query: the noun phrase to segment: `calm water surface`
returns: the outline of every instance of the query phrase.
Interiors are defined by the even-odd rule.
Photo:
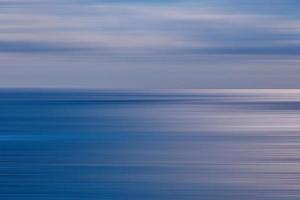
[[[170,90],[112,91],[108,90],[98,91],[88,90],[84,91],[74,90],[0,90],[0,200],[98,200],[103,199],[122,200],[126,199],[133,200],[177,200],[200,200],[239,200],[300,200],[300,90]]]

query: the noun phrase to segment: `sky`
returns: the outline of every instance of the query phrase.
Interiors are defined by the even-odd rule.
[[[139,0],[0,0],[0,87],[5,88],[300,88],[300,0],[159,0]]]

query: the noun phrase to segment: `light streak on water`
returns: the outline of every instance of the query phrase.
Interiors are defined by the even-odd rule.
[[[60,200],[139,199],[195,199],[216,200],[223,199],[266,200],[270,199],[295,200],[300,198],[300,90],[150,90],[132,91],[102,90],[98,91],[60,90],[0,90],[0,199],[10,200],[19,199]]]

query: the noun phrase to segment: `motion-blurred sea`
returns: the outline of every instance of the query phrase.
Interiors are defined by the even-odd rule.
[[[84,90],[0,89],[0,200],[126,200],[247,200],[300,200],[300,90]]]

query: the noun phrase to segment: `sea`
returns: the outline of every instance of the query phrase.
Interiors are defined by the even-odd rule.
[[[242,200],[300,200],[300,90],[243,89],[229,90],[192,89],[188,90],[107,90],[85,89],[0,89],[0,200]]]

